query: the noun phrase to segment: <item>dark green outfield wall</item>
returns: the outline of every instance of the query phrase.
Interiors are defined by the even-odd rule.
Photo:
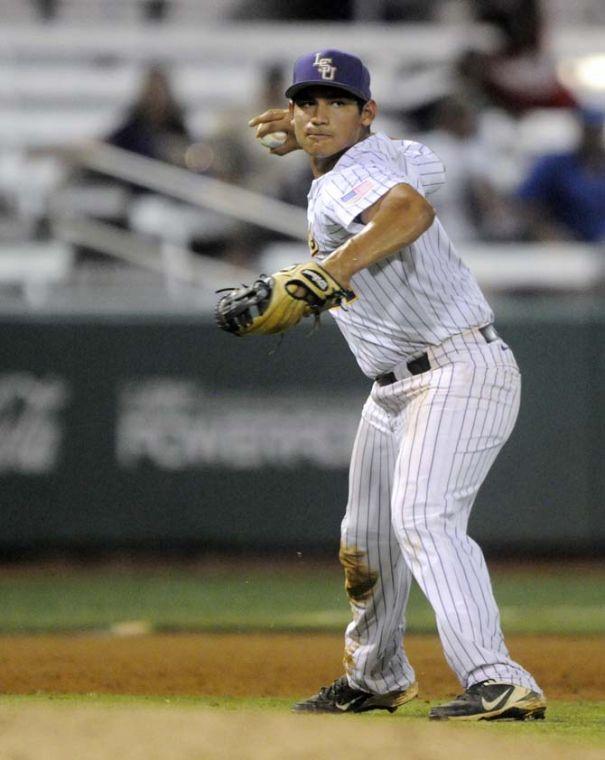
[[[0,318],[0,548],[98,545],[199,546],[296,549],[335,547],[346,497],[346,467],[361,405],[369,389],[335,327],[325,318],[323,328],[308,338],[306,326],[278,339],[236,339],[220,332],[204,318],[38,318]],[[526,300],[502,304],[497,326],[514,349],[523,372],[524,392],[519,424],[478,497],[470,533],[495,549],[536,546],[540,549],[601,551],[605,545],[604,472],[602,452],[605,448],[605,316],[593,304],[548,305]]]

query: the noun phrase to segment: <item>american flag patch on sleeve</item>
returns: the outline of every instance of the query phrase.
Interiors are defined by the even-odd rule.
[[[340,202],[345,203],[362,198],[365,195],[375,186],[373,180],[368,178],[356,186],[346,194],[340,198]]]

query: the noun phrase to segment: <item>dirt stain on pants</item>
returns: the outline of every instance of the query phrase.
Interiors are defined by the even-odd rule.
[[[339,555],[339,560],[344,569],[345,575],[345,587],[347,595],[353,602],[358,604],[363,602],[369,598],[376,583],[378,577],[378,573],[370,569],[366,560],[366,553],[353,546],[349,547],[341,544]]]

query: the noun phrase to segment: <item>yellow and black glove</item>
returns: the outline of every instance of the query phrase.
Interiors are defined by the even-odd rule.
[[[352,292],[344,288],[322,267],[315,260],[282,269],[270,276],[261,274],[252,285],[228,290],[218,301],[215,311],[216,322],[220,328],[239,336],[254,334],[269,334],[280,333],[294,326],[305,316],[316,315],[354,297]]]

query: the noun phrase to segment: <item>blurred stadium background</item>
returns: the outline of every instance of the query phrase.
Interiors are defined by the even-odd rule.
[[[474,269],[496,310],[498,328],[516,350],[525,379],[524,401],[518,427],[478,499],[471,530],[493,556],[602,555],[605,544],[605,356],[605,151],[602,126],[605,109],[605,6],[598,0],[422,0],[272,2],[266,0],[0,0],[0,417],[0,559],[153,551],[170,557],[220,551],[285,554],[335,552],[346,495],[346,468],[361,403],[369,388],[329,320],[310,338],[303,327],[279,341],[237,341],[212,327],[215,290],[306,257],[304,203],[310,179],[304,155],[275,159],[257,143],[246,121],[268,106],[286,105],[282,93],[295,57],[314,48],[338,47],[360,54],[369,66],[380,111],[378,130],[427,142],[446,162],[450,184],[435,204],[462,255]],[[574,157],[563,180],[545,169],[563,155]]]

